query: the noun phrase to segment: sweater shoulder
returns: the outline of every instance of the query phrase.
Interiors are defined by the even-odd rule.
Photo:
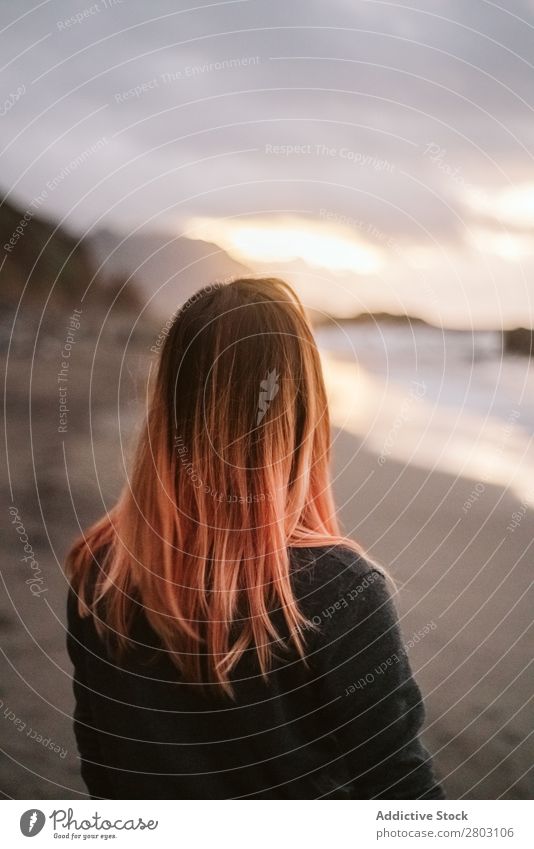
[[[347,546],[336,545],[301,549],[291,549],[292,574],[296,597],[305,615],[312,616],[329,607],[343,604],[343,600],[348,596],[352,598],[361,597],[362,601],[368,600],[371,604],[378,596],[382,601],[389,596],[385,575],[381,568],[361,554]]]
[[[297,583],[304,582],[313,585],[326,586],[331,583],[337,586],[344,583],[351,583],[371,572],[376,572],[383,577],[383,570],[362,554],[346,545],[336,544],[337,545],[300,548],[290,548],[290,554],[292,569],[292,573]]]

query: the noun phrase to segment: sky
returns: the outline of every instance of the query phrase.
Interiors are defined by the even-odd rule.
[[[72,2],[11,3],[0,0],[0,184],[5,196],[88,236],[103,226],[128,233],[146,228],[211,240],[256,270],[287,275],[310,305],[345,316],[368,310],[408,312],[444,325],[487,327],[534,325],[534,0],[509,0],[502,4],[480,0],[414,0],[408,4],[375,0],[230,0],[226,2],[111,0]]]

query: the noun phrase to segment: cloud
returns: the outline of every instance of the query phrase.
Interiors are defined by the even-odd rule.
[[[2,118],[4,150],[0,157],[0,180],[18,200],[29,202],[64,165],[104,137],[107,145],[49,196],[46,209],[51,216],[65,216],[71,227],[86,228],[98,221],[127,230],[150,218],[160,226],[180,228],[192,217],[271,216],[293,215],[320,222],[320,209],[359,220],[408,247],[474,249],[470,231],[479,228],[491,205],[529,180],[533,137],[531,40],[534,22],[532,4],[517,0],[503,9],[482,0],[436,0],[403,7],[384,2],[297,0],[292,3],[262,2],[186,3],[97,0],[95,4],[65,2],[35,8],[0,34],[4,67],[1,75],[2,103],[21,85],[25,92]],[[484,191],[488,199],[485,211],[465,201],[470,186]],[[300,147],[301,152],[287,155],[267,152],[275,148]],[[440,156],[429,156],[429,144]]]

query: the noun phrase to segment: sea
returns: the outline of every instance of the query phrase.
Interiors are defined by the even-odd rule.
[[[475,331],[443,329],[420,323],[385,321],[357,321],[316,327],[315,335],[322,357],[333,425],[360,437],[363,447],[376,454],[381,465],[393,460],[470,479],[477,485],[494,484],[510,490],[527,508],[534,505],[534,361],[527,356],[503,352],[502,334],[497,331]]]

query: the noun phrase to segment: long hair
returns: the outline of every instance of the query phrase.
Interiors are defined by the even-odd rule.
[[[190,298],[176,315],[163,345],[145,422],[136,450],[132,472],[115,507],[78,539],[67,558],[67,574],[78,597],[79,614],[92,615],[100,635],[114,642],[120,654],[130,643],[134,605],[141,603],[144,614],[186,681],[213,684],[232,695],[230,676],[245,651],[254,650],[262,676],[269,674],[275,645],[292,646],[302,658],[305,654],[304,634],[310,625],[296,603],[288,548],[344,544],[358,551],[356,544],[340,535],[329,480],[330,434],[328,407],[319,356],[303,306],[289,285],[278,279],[241,279],[204,288]],[[281,611],[287,627],[285,639],[273,622],[273,611]],[[90,566],[98,563],[97,581],[89,581]]]

